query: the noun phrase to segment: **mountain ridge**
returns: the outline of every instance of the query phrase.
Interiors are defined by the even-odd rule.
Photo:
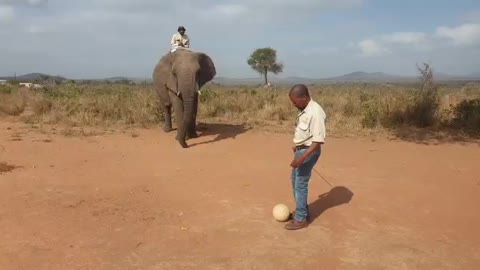
[[[308,84],[332,82],[399,82],[416,81],[420,78],[417,76],[406,76],[390,74],[382,72],[373,72],[356,71],[338,76],[323,78],[313,78],[297,76],[279,77],[273,76],[269,78],[269,81],[274,84],[283,84],[304,83]],[[259,77],[255,77],[235,78],[223,76],[219,76],[211,80],[215,83],[227,85],[258,84],[263,84],[263,78]],[[59,75],[52,75],[41,73],[29,73],[22,75],[16,76],[17,80],[27,82],[47,80],[59,80],[61,81],[72,80]],[[480,80],[480,73],[475,72],[467,75],[452,75],[440,72],[434,72],[434,78],[441,81],[444,80],[473,80],[477,81]],[[152,78],[139,78],[119,76],[117,76],[98,79],[72,79],[77,82],[87,81],[102,82],[102,81],[117,82],[125,81],[138,82],[151,82]],[[12,80],[16,77],[13,76],[8,77],[0,77],[0,80]]]

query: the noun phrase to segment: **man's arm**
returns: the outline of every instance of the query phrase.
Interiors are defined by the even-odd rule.
[[[319,148],[320,148],[323,143],[319,142],[312,142],[311,146],[310,146],[304,154],[296,159],[294,159],[290,165],[292,167],[296,168],[302,165],[309,156],[315,151]]]
[[[312,144],[303,155],[296,159],[297,160],[292,161],[291,166],[296,168],[303,164],[305,160],[325,142],[325,119],[323,115],[314,115],[311,120],[310,125],[310,130],[312,134]]]

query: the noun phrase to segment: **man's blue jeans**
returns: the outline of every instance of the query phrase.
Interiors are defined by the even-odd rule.
[[[308,211],[308,188],[312,170],[314,166],[317,162],[319,158],[321,153],[321,149],[319,148],[308,157],[302,165],[297,168],[293,168],[291,177],[292,179],[292,185],[294,198],[296,202],[295,220],[300,221],[304,221],[307,219]],[[308,149],[300,149],[295,152],[295,159],[299,157],[305,153]]]

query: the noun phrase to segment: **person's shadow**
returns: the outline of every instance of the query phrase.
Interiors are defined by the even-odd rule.
[[[320,195],[318,199],[314,202],[309,205],[310,218],[310,222],[314,221],[325,211],[338,205],[345,204],[350,202],[354,194],[352,191],[345,187],[339,186],[341,187],[333,187],[330,191]]]
[[[208,144],[217,142],[223,140],[233,138],[234,140],[237,136],[246,132],[253,128],[248,127],[244,124],[236,125],[230,124],[210,123],[206,124],[204,123],[197,125],[197,132],[199,136],[198,138],[203,138],[201,137],[207,136],[216,135],[212,140],[196,143],[191,144],[192,147],[204,144]]]

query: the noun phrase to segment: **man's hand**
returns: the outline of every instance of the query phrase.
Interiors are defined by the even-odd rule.
[[[321,147],[321,143],[315,142],[313,142],[311,146],[308,148],[306,152],[302,154],[302,155],[291,162],[290,166],[294,168],[298,168],[299,167],[304,163],[308,156],[310,156],[317,148]]]
[[[303,156],[301,156],[295,159],[291,162],[290,166],[294,168],[298,168],[299,167],[304,163],[305,159]]]
[[[295,153],[297,149],[296,148],[294,145],[292,148],[293,153]]]

